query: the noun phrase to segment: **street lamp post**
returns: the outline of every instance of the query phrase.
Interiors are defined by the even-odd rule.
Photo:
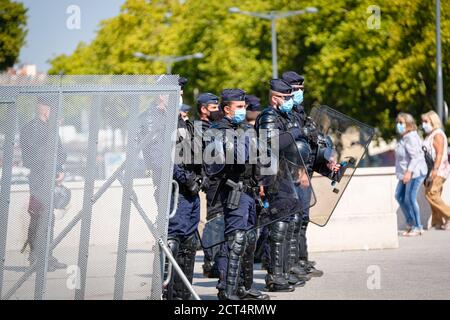
[[[293,16],[300,15],[307,13],[317,13],[318,9],[314,7],[308,7],[302,10],[288,11],[271,11],[266,13],[264,12],[256,12],[242,11],[240,8],[234,7],[228,9],[229,12],[232,13],[242,14],[263,19],[271,21],[272,53],[272,78],[278,78],[277,53],[277,41],[276,24],[276,20]]]
[[[166,74],[171,74],[172,72],[172,66],[174,63],[186,60],[193,59],[201,59],[205,56],[204,55],[203,53],[197,53],[189,55],[179,56],[158,56],[146,55],[140,52],[135,52],[133,55],[134,57],[150,61],[163,61],[166,65]]]
[[[444,119],[443,92],[442,68],[441,43],[441,38],[440,15],[440,0],[436,0],[436,59],[436,65],[437,89],[436,104],[437,112],[441,120],[445,123],[447,119]]]

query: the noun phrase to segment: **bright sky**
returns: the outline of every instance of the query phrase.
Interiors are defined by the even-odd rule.
[[[74,50],[80,41],[89,42],[94,39],[100,22],[105,19],[117,15],[120,11],[121,6],[126,0],[14,0],[17,2],[22,2],[28,10],[28,33],[26,41],[26,45],[22,48],[19,58],[19,63],[36,64],[38,71],[47,71],[50,66],[47,61],[54,56],[64,53],[69,54]],[[80,16],[78,20],[74,16],[79,7]],[[77,29],[77,20],[79,23],[79,29]],[[71,9],[70,13],[67,13],[67,9]]]

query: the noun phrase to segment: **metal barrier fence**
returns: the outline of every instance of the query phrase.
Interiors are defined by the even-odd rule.
[[[0,167],[1,173],[0,196],[0,298],[6,299],[161,299],[164,250],[172,189],[172,176],[179,97],[178,76],[159,76],[48,76],[41,79],[22,77],[0,76]],[[113,200],[120,199],[120,206],[113,205]]]

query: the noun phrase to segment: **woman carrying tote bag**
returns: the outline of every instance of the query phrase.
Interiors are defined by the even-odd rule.
[[[426,135],[423,145],[431,156],[434,162],[433,168],[425,184],[425,195],[432,209],[432,221],[431,225],[437,229],[441,229],[445,230],[449,228],[450,214],[450,208],[441,198],[443,186],[450,173],[450,167],[448,159],[448,152],[447,148],[448,144],[446,135],[442,129],[442,124],[436,112],[431,111],[422,115],[422,127]]]

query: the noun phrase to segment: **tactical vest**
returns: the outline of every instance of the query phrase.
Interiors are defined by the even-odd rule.
[[[255,165],[250,163],[240,164],[235,163],[233,164],[226,164],[221,174],[221,177],[224,178],[230,179],[236,182],[242,181],[249,186],[257,184],[256,183],[254,178],[255,174]],[[245,131],[251,128],[251,126],[245,123],[242,123],[238,125],[232,123],[228,118],[225,117],[210,127],[212,128],[221,130],[223,133],[223,138],[226,138],[225,132],[227,129],[236,130],[241,129]],[[227,148],[226,144],[235,143],[231,142],[224,141],[224,148]]]

